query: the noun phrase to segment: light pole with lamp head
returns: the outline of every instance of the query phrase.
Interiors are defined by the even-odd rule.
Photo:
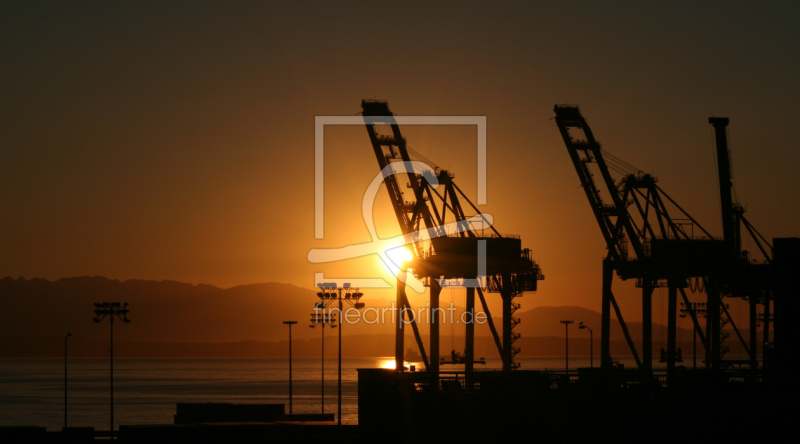
[[[67,352],[67,339],[73,335],[71,333],[67,333],[64,340],[64,429],[66,429],[68,424],[67,419],[68,402],[67,401],[67,357],[68,353]]]
[[[317,313],[317,311],[324,308],[324,304],[321,302],[315,304],[315,313],[311,313],[311,325],[308,327],[314,328],[316,324],[322,324],[322,332],[321,336],[322,340],[322,362],[321,367],[322,371],[321,384],[321,411],[324,416],[324,389],[325,385],[324,376],[324,329],[326,324],[330,324],[332,328],[336,328],[336,315],[334,314]]]
[[[559,323],[565,324],[566,332],[566,362],[565,360],[566,366],[566,372],[568,375],[568,358],[569,354],[568,350],[568,328],[569,324],[571,324],[575,321],[569,320],[563,320]]]
[[[131,321],[126,317],[129,312],[127,308],[128,302],[123,305],[119,303],[95,303],[96,310],[93,311],[96,315],[93,322],[98,323],[109,316],[111,326],[110,333],[110,422],[110,431],[112,440],[114,435],[114,420],[113,391],[113,327],[115,317],[121,319],[125,324]]]
[[[593,368],[593,332],[591,328],[586,325],[585,326],[583,322],[579,322],[579,329],[587,329],[590,333],[590,368]]]
[[[350,284],[346,283],[341,287],[337,287],[335,283],[331,284],[324,283],[319,285],[321,291],[317,293],[321,301],[317,305],[321,304],[326,308],[338,300],[339,329],[338,334],[338,414],[338,425],[342,425],[342,387],[341,383],[342,369],[342,345],[343,301],[358,310],[363,308],[365,304],[360,302],[360,299],[363,295],[358,288],[351,288]]]
[[[283,324],[289,325],[289,402],[289,409],[290,417],[292,414],[293,395],[292,390],[292,338],[291,329],[292,325],[297,324],[297,321],[283,321]]]

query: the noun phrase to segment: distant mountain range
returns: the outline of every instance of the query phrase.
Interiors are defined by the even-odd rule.
[[[94,302],[128,302],[132,323],[115,327],[115,342],[130,343],[129,351],[137,356],[197,355],[268,355],[283,353],[288,332],[283,320],[298,320],[293,332],[301,354],[305,343],[318,343],[321,331],[307,327],[314,304],[318,301],[315,291],[287,284],[269,283],[246,285],[225,289],[203,284],[195,285],[173,281],[115,280],[99,277],[74,277],[54,281],[5,277],[0,283],[0,356],[36,356],[60,353],[60,341],[52,341],[71,331],[76,346],[84,340],[84,354],[88,356],[106,353],[109,321],[97,326],[93,321]],[[576,321],[570,328],[570,341],[587,342],[585,348],[588,353],[588,331],[577,329],[578,322],[582,321],[594,330],[595,348],[599,349],[600,313],[580,307],[537,307],[515,314],[522,321],[514,331],[522,333],[523,356],[534,351],[530,347],[542,347],[529,342],[535,338],[564,338],[564,326],[558,322],[564,318]],[[359,335],[360,339],[350,345],[345,340],[345,349],[349,354],[376,353],[383,355],[392,353],[393,324],[359,324],[345,326],[342,333],[347,336]],[[443,326],[441,339],[443,350],[453,343],[463,344],[463,328]],[[658,350],[666,339],[666,326],[653,324],[654,349]],[[611,341],[624,345],[622,331],[617,322],[612,320]],[[628,327],[638,347],[641,336],[641,322],[631,322]],[[685,349],[691,342],[691,330],[681,329],[677,334]],[[489,338],[490,332],[486,325],[478,325],[475,335]],[[387,306],[387,300],[369,300],[365,297],[368,306]],[[560,346],[548,345],[544,354],[554,354]],[[476,347],[491,349],[480,340]],[[494,322],[499,330],[502,320],[498,318]],[[336,330],[326,329],[326,335],[333,335]],[[188,344],[207,344],[202,349]],[[428,328],[422,325],[421,332],[426,336]],[[414,341],[409,334],[407,341],[411,347]],[[37,349],[24,351],[25,346]],[[733,336],[728,342],[737,342]]]
[[[186,342],[224,342],[248,340],[278,340],[287,336],[287,327],[281,323],[285,320],[296,320],[300,322],[295,331],[299,338],[316,336],[305,326],[318,299],[314,291],[287,284],[271,283],[244,285],[226,289],[204,284],[195,285],[173,281],[115,280],[99,277],[78,277],[61,279],[53,282],[43,279],[12,279],[8,277],[0,280],[0,336],[62,336],[67,332],[86,337],[93,337],[106,334],[108,326],[99,326],[92,321],[95,302],[129,302],[131,323],[115,329],[115,336],[122,340]]]

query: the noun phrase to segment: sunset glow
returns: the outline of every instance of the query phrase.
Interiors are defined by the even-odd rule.
[[[378,362],[378,366],[379,368],[388,369],[395,369],[396,367],[396,363],[394,359],[384,359]]]
[[[413,257],[410,251],[406,247],[400,246],[387,250],[387,256],[391,259],[393,263],[399,266],[411,260]]]
[[[385,358],[377,362],[378,368],[387,369],[396,369],[396,363],[394,359],[392,358]],[[404,361],[404,367],[408,368],[410,366],[409,365],[408,361]]]
[[[800,1],[574,2],[241,2],[61,2],[5,1],[0,11],[0,148],[0,443],[102,439],[123,442],[420,442],[587,442],[614,439],[755,442],[791,435],[795,347],[791,322],[800,272],[800,146],[791,131],[800,115]]]

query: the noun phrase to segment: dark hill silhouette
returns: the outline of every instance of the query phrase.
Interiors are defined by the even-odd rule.
[[[61,336],[67,332],[90,338],[106,333],[109,326],[101,327],[92,321],[95,302],[129,302],[131,323],[115,329],[115,336],[121,340],[185,342],[224,342],[248,340],[268,341],[285,339],[287,327],[281,321],[291,319],[301,322],[294,331],[297,338],[315,338],[319,334],[305,326],[317,299],[315,291],[281,283],[269,283],[245,285],[225,289],[203,284],[195,285],[173,281],[115,280],[99,277],[78,277],[61,279],[53,282],[38,278],[27,280],[7,277],[0,280],[0,337]],[[368,332],[380,330],[382,326],[375,325]],[[350,333],[358,333],[362,328],[358,326]]]
[[[7,277],[0,280],[0,338],[62,337],[67,331],[91,341],[105,342],[108,334],[107,319],[102,326],[92,322],[94,302],[129,302],[132,322],[115,329],[115,338],[123,342],[182,343],[231,343],[245,341],[286,341],[287,333],[282,321],[290,319],[299,321],[293,332],[298,340],[318,340],[320,331],[306,327],[314,304],[317,300],[316,291],[279,283],[250,284],[225,289],[203,284],[195,285],[173,281],[115,280],[99,277],[83,277],[67,278],[52,282],[44,279],[14,279]],[[595,345],[599,346],[600,328],[600,313],[581,307],[538,307],[516,313],[522,321],[515,330],[525,338],[564,337],[564,327],[558,320],[569,319],[576,321],[570,328],[570,338],[577,340],[588,339],[588,331],[577,329],[577,323],[583,321],[595,331]],[[392,335],[393,324],[361,324],[345,326],[344,335]],[[657,351],[666,337],[666,326],[653,324],[654,347]],[[641,336],[641,322],[630,322],[628,326],[638,348]],[[368,295],[363,298],[368,307],[382,307],[391,302],[381,298],[370,299]],[[612,318],[612,341],[625,341],[619,324]],[[441,340],[445,349],[452,341],[450,326],[443,326]],[[681,329],[677,335],[681,342],[691,341],[691,329]],[[476,336],[487,338],[490,334],[487,325],[476,326]],[[460,325],[451,331],[460,343],[464,328]],[[426,336],[428,329],[424,324],[419,330]],[[502,320],[498,318],[494,321],[499,328]],[[729,343],[738,342],[732,334]],[[408,334],[409,347],[414,340]],[[464,308],[458,307],[457,316]],[[336,331],[328,330],[330,336]]]

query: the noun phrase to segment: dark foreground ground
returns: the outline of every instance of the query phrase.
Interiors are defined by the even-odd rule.
[[[688,373],[668,378],[631,374],[585,374],[580,377],[531,372],[513,372],[512,376],[497,372],[478,374],[468,380],[462,375],[441,375],[434,391],[431,376],[424,373],[397,373],[391,370],[369,369],[359,373],[359,424],[337,425],[331,415],[321,418],[285,417],[282,405],[179,404],[174,424],[119,426],[117,441],[129,443],[255,443],[259,442],[334,443],[498,442],[581,442],[604,441],[620,442],[685,441],[732,442],[782,440],[792,436],[796,398],[793,382],[785,379],[732,378],[728,375],[703,372]],[[0,428],[0,443],[70,443],[106,441],[110,436],[89,428],[68,429],[62,432],[46,432],[40,427]],[[271,415],[273,420],[257,421]]]

